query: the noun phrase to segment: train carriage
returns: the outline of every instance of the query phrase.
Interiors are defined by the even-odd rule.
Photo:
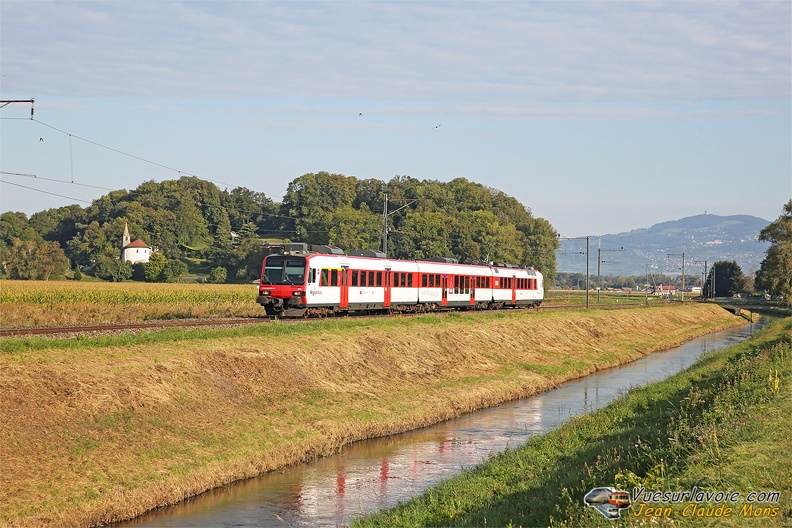
[[[539,305],[543,297],[542,275],[536,270],[514,267],[471,265],[446,262],[392,260],[384,258],[309,252],[305,250],[268,255],[263,262],[257,302],[262,305],[270,316],[298,317],[339,313],[386,311],[409,312],[435,311],[441,309],[480,309]]]

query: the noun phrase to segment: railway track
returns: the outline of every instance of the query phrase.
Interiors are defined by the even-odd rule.
[[[271,322],[270,318],[264,316],[258,317],[218,319],[199,319],[181,320],[177,319],[131,323],[120,323],[64,326],[0,328],[0,337],[84,334],[106,332],[116,332],[170,328],[207,327],[216,326],[238,326]],[[583,305],[544,305],[530,310],[554,310],[585,309]],[[591,308],[602,309],[614,309],[634,307],[645,303],[622,303],[617,305],[611,304],[591,305]],[[350,317],[361,318],[370,318],[396,315],[400,316],[425,315],[421,313],[404,313],[400,314],[362,315],[350,315]],[[286,322],[306,321],[306,319],[297,318],[282,320]],[[458,311],[452,313],[463,314],[482,313],[474,311]],[[437,312],[440,316],[452,312]]]
[[[24,327],[0,329],[0,337],[40,335],[75,334],[102,332],[173,328],[219,326],[239,326],[249,324],[256,324],[270,321],[267,317],[257,318],[211,319],[189,320],[168,320],[131,323],[120,323],[104,324],[39,327]]]

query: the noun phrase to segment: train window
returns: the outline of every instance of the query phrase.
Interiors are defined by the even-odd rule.
[[[458,276],[454,276],[454,293],[457,294],[458,294],[460,289],[459,282],[460,277]]]
[[[323,269],[321,270],[320,279],[320,284],[321,286],[325,286],[329,285],[329,270],[327,269]]]
[[[375,272],[371,271],[369,271],[368,274],[368,283],[367,281],[368,286],[373,287],[375,284],[374,280],[374,276]]]
[[[329,281],[329,285],[332,286],[337,286],[338,284],[338,270],[329,270],[330,274]]]
[[[383,272],[379,271],[380,272],[376,272],[375,277],[376,275],[376,286],[378,287],[382,287],[383,283]]]
[[[367,272],[365,271],[360,271],[360,286],[366,286],[367,284]]]
[[[308,283],[311,284],[315,284],[316,282],[316,269],[314,268],[310,268],[309,272],[309,276]]]
[[[422,274],[421,277],[421,287],[427,287],[428,285],[428,277],[426,274]]]
[[[413,275],[412,273],[408,273],[407,276],[407,287],[412,287],[413,285]]]
[[[464,279],[464,292],[462,293],[466,293],[466,294],[470,292],[470,277],[466,276],[462,279]]]
[[[359,284],[359,271],[357,270],[353,270],[352,273],[352,277],[351,286],[358,286]]]

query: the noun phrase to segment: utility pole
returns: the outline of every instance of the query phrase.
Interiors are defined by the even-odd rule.
[[[684,303],[685,278],[685,249],[683,245],[683,252],[681,254],[667,254],[668,259],[673,256],[681,256],[682,258],[682,295],[681,293],[682,301],[683,305]]]
[[[586,240],[586,308],[589,308],[590,303],[589,300],[589,249],[590,245],[589,242],[590,236],[582,237],[560,237],[559,235],[558,240]]]
[[[600,279],[601,259],[601,251],[612,251],[612,252],[625,250],[623,246],[618,249],[601,249],[601,237],[598,237],[597,264],[597,304],[600,304],[600,299],[601,283]]]
[[[388,226],[388,217],[393,214],[403,209],[416,202],[418,200],[411,200],[399,208],[389,212],[388,209],[388,194],[384,192],[384,200],[383,223],[383,253],[387,258],[388,242],[388,235],[389,231]]]
[[[0,108],[3,108],[8,105],[14,103],[31,103],[31,112],[30,119],[32,120],[34,116],[34,109],[33,105],[34,103],[34,99],[27,100],[0,100]]]
[[[383,253],[387,258],[388,233],[388,227],[387,223],[388,213],[388,196],[387,191],[384,195],[384,201],[383,224]]]
[[[704,267],[701,284],[702,288],[702,299],[704,296],[704,287],[706,283],[706,279],[708,266],[708,262],[706,258],[702,263],[702,261],[694,261],[694,264],[701,264],[703,263]]]

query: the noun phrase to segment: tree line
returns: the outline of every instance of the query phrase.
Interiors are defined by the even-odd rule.
[[[201,259],[211,267],[213,281],[246,281],[259,276],[262,255],[261,240],[270,239],[337,246],[344,250],[381,248],[384,233],[383,214],[387,194],[389,211],[387,229],[389,257],[405,259],[448,257],[464,262],[494,261],[532,266],[543,272],[549,285],[555,278],[555,251],[558,246],[557,232],[547,220],[534,217],[526,206],[503,192],[460,178],[445,182],[400,176],[384,181],[321,172],[304,174],[291,182],[280,204],[263,194],[241,187],[223,191],[213,183],[190,176],[161,182],[147,181],[131,191],[119,190],[106,194],[85,208],[75,205],[42,211],[27,217],[24,213],[7,212],[0,215],[0,252],[6,277],[18,279],[50,279],[62,276],[69,269],[92,268],[97,276],[110,280],[173,280],[185,271],[184,258]],[[131,234],[157,250],[148,265],[133,266],[119,261],[121,235],[126,224]]]

